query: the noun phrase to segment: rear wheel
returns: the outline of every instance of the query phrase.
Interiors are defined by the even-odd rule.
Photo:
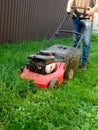
[[[68,81],[69,80],[73,79],[74,75],[74,73],[73,69],[68,69],[66,73],[65,72],[65,77]]]
[[[59,87],[59,84],[57,79],[54,78],[50,81],[49,88],[54,88],[54,89]]]

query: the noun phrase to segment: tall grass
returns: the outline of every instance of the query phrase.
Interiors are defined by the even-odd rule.
[[[89,58],[88,67],[86,71],[82,71],[79,67],[78,71],[72,80],[68,81],[64,80],[63,84],[56,90],[44,89],[40,89],[36,87],[32,81],[28,81],[20,79],[19,74],[20,76],[20,69],[25,66],[28,61],[27,56],[30,54],[35,53],[42,49],[46,40],[29,42],[23,42],[20,44],[6,44],[0,46],[0,130],[97,130],[98,128],[98,41],[93,36],[93,40],[91,44],[91,49]],[[60,39],[54,40],[47,46],[57,43],[67,45],[72,45],[72,39],[68,38],[64,39]]]

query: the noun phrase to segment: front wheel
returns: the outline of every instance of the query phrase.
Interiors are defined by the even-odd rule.
[[[57,79],[54,78],[50,81],[49,88],[54,88],[55,89],[59,87],[59,84]]]

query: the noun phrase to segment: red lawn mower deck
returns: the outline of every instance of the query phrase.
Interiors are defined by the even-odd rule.
[[[63,82],[64,78],[68,79],[68,80],[73,78],[74,74],[77,70],[80,58],[80,54],[79,49],[72,47],[61,45],[54,45],[52,46],[46,50],[42,50],[38,53],[36,54],[32,54],[28,56],[29,62],[25,67],[23,71],[20,76],[22,79],[33,80],[34,80],[34,83],[40,88],[47,88],[49,87],[56,88]],[[55,63],[55,66],[51,72],[50,73],[46,73],[45,68],[47,65]]]

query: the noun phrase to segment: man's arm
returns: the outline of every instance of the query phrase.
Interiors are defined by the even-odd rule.
[[[90,8],[89,12],[88,10],[88,15],[91,16],[96,12],[98,11],[98,3],[92,8]]]
[[[67,10],[66,8],[67,13],[69,13],[73,10],[71,8],[74,2],[74,0],[69,0],[67,4]]]

